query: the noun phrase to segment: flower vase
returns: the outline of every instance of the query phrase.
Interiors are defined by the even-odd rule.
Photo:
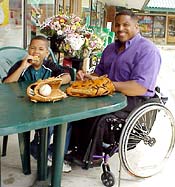
[[[63,66],[73,67],[72,66],[72,59],[67,57],[64,57],[63,62]]]
[[[72,62],[72,67],[75,68],[78,72],[78,70],[82,69],[83,63],[83,59],[73,58],[71,58]]]

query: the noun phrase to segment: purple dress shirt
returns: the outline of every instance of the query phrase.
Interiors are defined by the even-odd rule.
[[[152,42],[138,34],[130,40],[126,42],[125,46],[125,50],[121,52],[118,52],[119,48],[121,45],[120,41],[116,40],[115,42],[108,45],[103,52],[102,57],[99,64],[96,66],[95,73],[99,74],[97,75],[102,75],[107,74],[109,78],[113,81],[118,81],[122,82],[130,80],[134,80],[138,83],[145,87],[148,90],[145,96],[153,96],[156,83],[156,81],[160,68],[161,62],[162,62],[160,53],[158,49]]]

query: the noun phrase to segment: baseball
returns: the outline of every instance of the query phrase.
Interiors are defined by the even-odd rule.
[[[41,95],[46,97],[50,95],[51,93],[51,86],[49,84],[45,84],[41,86],[39,90],[39,92]]]

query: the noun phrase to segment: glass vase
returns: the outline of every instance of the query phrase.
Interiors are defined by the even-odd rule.
[[[83,59],[79,59],[75,57],[69,58],[70,57],[65,57],[63,60],[63,66],[68,66],[76,69],[77,72],[79,70],[82,69],[83,63]]]
[[[81,69],[82,69],[83,63],[83,59],[79,59],[75,57],[73,57],[72,60],[72,67],[76,69],[77,71]]]

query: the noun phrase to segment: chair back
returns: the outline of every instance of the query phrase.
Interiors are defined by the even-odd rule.
[[[21,60],[27,55],[27,51],[25,49],[18,47],[11,46],[8,46],[4,47],[0,47],[0,83],[2,80],[7,74],[10,68],[17,62]]]

